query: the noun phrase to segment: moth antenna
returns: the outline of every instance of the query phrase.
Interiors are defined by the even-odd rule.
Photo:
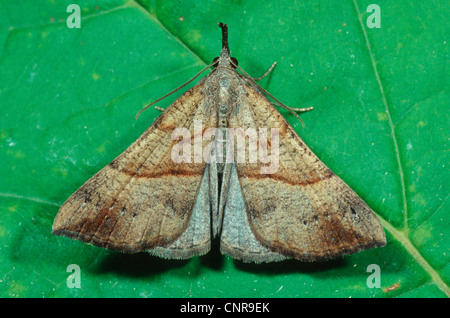
[[[209,65],[202,70],[196,75],[188,81],[182,85],[178,87],[172,91],[160,98],[148,105],[143,108],[139,111],[135,117],[136,121],[137,120],[141,113],[153,105],[169,96],[177,91],[190,83],[194,80],[201,74],[212,66],[213,66],[214,63],[213,63]]]
[[[267,95],[277,102],[279,107],[280,107],[287,110],[299,120],[304,128],[305,128],[304,122],[302,120],[294,110],[290,107],[285,105],[267,91],[260,86],[250,75],[237,65],[235,64],[231,61],[230,63],[242,72],[245,76],[248,79],[253,83]]]

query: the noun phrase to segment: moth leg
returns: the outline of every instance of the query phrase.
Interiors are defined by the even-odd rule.
[[[257,78],[253,78],[254,81],[258,81],[266,77],[273,69],[277,64],[277,62],[274,62],[271,66],[262,76]]]
[[[272,105],[286,109],[291,110],[297,112],[307,112],[313,110],[313,107],[300,108],[296,108],[285,105],[280,103],[276,101],[270,101]]]
[[[313,110],[313,107],[299,108],[295,108],[288,106],[287,107],[293,111],[300,112],[307,112]],[[276,103],[271,103],[274,105],[279,107],[283,107],[283,106],[275,104]]]
[[[239,66],[235,66],[244,74],[239,74],[239,76],[245,80],[249,86],[256,90],[259,94],[265,97],[265,96],[269,96],[272,100],[272,101],[266,98],[266,100],[270,103],[287,110],[301,122],[303,127],[304,127],[304,123],[295,111],[295,110],[306,111],[313,109],[311,108],[295,108],[289,107],[285,105],[267,91],[265,90],[251,77],[241,68]]]
[[[301,112],[305,112],[313,110],[313,107],[300,108],[296,108],[285,105],[280,102],[276,100],[269,100],[270,103],[275,106],[286,109],[290,111]],[[266,91],[257,85],[256,85],[251,82],[247,83],[252,87],[259,93],[263,95],[266,95],[267,93]],[[252,79],[256,81],[258,79]],[[264,77],[267,73],[266,74],[262,76]],[[276,63],[275,61],[274,65]],[[272,66],[271,69],[273,68]],[[269,70],[268,73],[270,70],[269,68]],[[259,78],[260,79],[263,77]]]

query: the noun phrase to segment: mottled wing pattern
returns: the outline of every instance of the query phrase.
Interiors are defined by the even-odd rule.
[[[385,245],[385,233],[376,216],[363,200],[345,183],[320,161],[267,99],[251,87],[246,86],[245,95],[240,99],[244,102],[237,106],[237,111],[229,118],[229,127],[234,128],[262,127],[277,128],[279,132],[279,168],[274,174],[262,174],[260,162],[254,163],[236,163],[237,171],[251,231],[259,243],[273,252],[289,257],[307,261],[322,260],[332,258],[370,248]],[[255,261],[270,261],[270,257],[261,255]],[[271,144],[269,141],[269,151],[276,151],[270,148]]]
[[[173,130],[178,127],[188,128],[193,137],[193,122],[201,119],[204,127],[217,127],[217,119],[205,103],[204,92],[204,80],[185,93],[178,99],[125,151],[90,179],[62,205],[54,221],[53,233],[80,240],[98,246],[130,253],[147,250],[156,255],[169,258],[187,258],[197,254],[205,254],[210,248],[210,218],[209,211],[201,205],[209,208],[208,181],[200,187],[206,168],[206,163],[174,163],[171,157],[172,146],[180,140],[172,140],[171,135]],[[202,194],[196,203],[197,193]]]

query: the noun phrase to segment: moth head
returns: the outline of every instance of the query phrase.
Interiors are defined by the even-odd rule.
[[[229,63],[232,68],[236,69],[237,65],[238,67],[238,62],[236,58],[232,57],[231,57],[227,60],[229,60]],[[215,57],[213,60],[212,65],[214,68],[218,67],[219,63],[219,61],[220,57]]]
[[[230,56],[230,52],[228,42],[228,27],[226,24],[222,23],[218,23],[218,25],[222,30],[222,49],[221,53],[219,57],[214,58],[212,65],[215,68],[219,66],[220,65],[226,67],[231,67],[235,70],[238,65],[238,62],[236,58]]]

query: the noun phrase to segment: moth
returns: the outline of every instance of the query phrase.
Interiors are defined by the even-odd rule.
[[[167,259],[184,259],[208,253],[212,237],[220,237],[220,248],[222,253],[245,262],[271,262],[292,258],[303,261],[327,260],[371,248],[384,246],[386,242],[384,230],[375,214],[363,200],[313,153],[264,94],[264,90],[238,66],[236,59],[230,56],[227,25],[218,23],[222,30],[222,48],[220,56],[213,60],[213,70],[167,108],[143,134],[120,155],[91,178],[63,204],[55,218],[52,233],[109,249],[128,253],[147,252]],[[277,155],[277,169],[269,173],[261,173],[262,163],[248,160],[220,161],[217,153],[236,159],[238,150],[226,147],[229,136],[224,133],[221,138],[198,138],[210,128],[223,133],[227,129],[243,130],[261,127],[277,131],[279,140],[268,138],[264,141],[269,153]],[[215,160],[173,160],[173,148],[180,143],[180,138],[173,138],[173,133],[178,127],[195,137],[184,141],[183,150],[196,146],[209,147]],[[250,146],[250,139],[243,136],[245,146]],[[199,121],[203,125],[200,131],[194,127]],[[290,111],[297,110],[277,103]],[[247,149],[248,157],[254,152]]]

